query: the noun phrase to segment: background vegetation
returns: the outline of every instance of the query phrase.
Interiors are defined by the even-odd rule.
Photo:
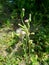
[[[0,0],[0,65],[49,65],[49,0]]]

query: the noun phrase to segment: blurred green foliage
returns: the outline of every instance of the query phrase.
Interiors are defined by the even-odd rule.
[[[28,59],[27,58],[25,54],[26,52],[26,48],[25,50],[26,46],[25,48],[26,39],[28,41],[25,35],[24,39],[23,37],[23,42],[21,43],[25,43],[23,45],[19,45],[21,46],[19,51],[13,54],[11,58],[9,57],[12,52],[12,51],[15,47],[15,44],[19,43],[17,42],[21,40],[22,41],[22,39],[20,39],[18,35],[17,35],[15,31],[16,31],[16,29],[20,27],[21,28],[22,26],[23,31],[25,31],[26,32],[27,30],[27,34],[31,33],[33,33],[29,35],[29,39],[30,37],[29,41],[32,40],[32,44],[30,41],[30,50],[31,48],[30,53],[31,57],[30,55],[30,61],[31,59],[30,65],[49,65],[49,0],[0,0],[0,30],[2,30],[2,28],[6,27],[6,28],[9,27],[11,29],[12,26],[12,31],[10,31],[10,33],[6,31],[5,33],[4,31],[5,29],[3,31],[4,33],[2,35],[0,39],[0,44],[3,45],[1,44],[5,45],[4,44],[8,46],[8,48],[6,50],[8,53],[7,57],[4,58],[4,56],[3,58],[1,54],[0,59],[0,65],[13,65],[11,64],[15,65],[19,65],[18,64],[24,57],[25,56],[26,58],[24,59]],[[28,24],[27,25],[25,21],[27,19],[29,19],[29,15],[31,12],[31,22]],[[25,12],[22,12],[22,8],[26,9],[25,10]],[[21,26],[17,25],[20,24],[20,23],[24,25]],[[26,29],[28,29],[28,25],[29,25],[29,31]],[[25,24],[22,23],[22,21],[25,22]],[[21,48],[24,46],[24,47],[22,50]],[[18,54],[21,52],[22,52],[22,54]],[[0,35],[1,34],[2,33],[1,31]],[[10,54],[9,52],[10,50]],[[23,15],[25,16],[22,16]]]

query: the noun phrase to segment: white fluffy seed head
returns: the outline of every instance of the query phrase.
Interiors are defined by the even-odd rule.
[[[24,31],[20,28],[19,28],[16,30],[16,34],[20,35],[18,36],[20,37],[24,37],[26,33],[25,31]]]

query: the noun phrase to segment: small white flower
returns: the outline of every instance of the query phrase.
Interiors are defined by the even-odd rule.
[[[28,22],[30,20],[26,19],[25,22]]]

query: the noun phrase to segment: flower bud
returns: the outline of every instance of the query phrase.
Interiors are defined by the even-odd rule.
[[[22,7],[22,11],[25,11],[24,7],[23,9]]]
[[[31,14],[29,14],[29,20],[31,23]]]

